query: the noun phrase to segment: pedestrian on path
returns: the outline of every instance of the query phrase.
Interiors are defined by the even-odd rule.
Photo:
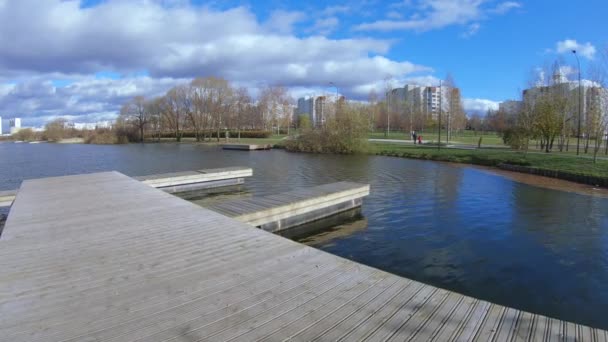
[[[418,136],[418,144],[422,144],[422,136]]]

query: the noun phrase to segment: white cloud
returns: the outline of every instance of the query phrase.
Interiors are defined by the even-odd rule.
[[[514,9],[521,8],[522,6],[520,3],[511,1],[507,1],[499,4],[494,8],[489,10],[488,12],[491,13],[500,14],[504,14]]]
[[[394,19],[402,19],[404,15],[397,11],[389,11],[386,15],[387,18]]]
[[[479,30],[481,26],[479,23],[473,23],[469,25],[468,24],[467,30],[461,34],[461,37],[465,38],[469,38],[475,35]]]
[[[114,112],[124,98],[136,93],[149,94],[166,90],[181,79],[213,75],[241,84],[279,84],[289,87],[315,87],[333,81],[348,95],[357,97],[359,87],[372,83],[389,75],[402,78],[431,69],[407,61],[390,59],[381,56],[390,50],[392,41],[366,38],[332,39],[317,35],[301,36],[292,34],[294,26],[305,25],[314,26],[313,17],[307,17],[299,12],[275,12],[263,23],[246,7],[237,7],[223,10],[191,5],[189,1],[107,0],[94,7],[81,8],[78,1],[48,0],[20,0],[3,2],[0,12],[0,85],[16,79],[17,86],[0,86],[0,115],[20,115],[26,117],[49,117],[53,115],[89,115]],[[127,77],[120,80],[96,80],[91,75],[105,70],[124,75],[131,75],[144,70],[150,77]],[[337,18],[323,17],[316,27],[326,33],[340,23]],[[59,79],[75,80],[74,84],[56,89],[51,81]],[[327,13],[345,13],[347,7],[325,9]]]
[[[329,6],[325,8],[325,9],[321,11],[322,15],[327,16],[333,16],[337,14],[343,14],[347,13],[351,11],[351,7],[342,5],[337,5],[335,6]]]
[[[488,110],[498,110],[499,104],[500,102],[490,100],[486,99],[472,98],[464,98],[462,101],[466,113],[471,114],[475,113],[478,114],[485,115]]]
[[[594,59],[596,53],[596,49],[590,42],[584,43],[579,43],[575,40],[569,39],[565,39],[567,40],[560,41],[556,43],[556,53],[571,53],[574,49],[580,55],[588,59]]]
[[[281,34],[291,34],[293,30],[293,26],[297,23],[302,21],[306,18],[303,12],[293,12],[281,10],[277,10],[272,12],[269,19],[265,25],[268,30],[272,32],[277,32]]]
[[[339,24],[339,19],[336,17],[327,17],[329,18],[325,18],[317,19],[315,22],[313,26],[310,30],[311,32],[315,32],[321,35],[327,35],[334,31],[338,26]]]
[[[137,95],[144,95],[150,97],[162,95],[167,89],[187,80],[182,79],[141,77],[115,80],[109,79],[96,79],[92,77],[81,77],[73,83],[64,87],[55,87],[50,80],[43,77],[23,81],[13,85],[6,85],[0,86],[0,116],[7,117],[20,116],[24,121],[24,125],[41,126],[47,121],[59,117],[80,117],[79,122],[91,122],[114,119],[117,115],[120,106],[128,99]]]
[[[509,1],[501,3],[493,7],[483,6],[491,2],[484,0],[419,0],[415,2],[410,0],[395,4],[390,7],[408,8],[414,10],[414,14],[408,20],[382,20],[356,25],[355,30],[364,31],[386,31],[403,30],[426,31],[432,30],[454,25],[465,25],[485,19],[491,15],[501,15],[507,13],[510,9],[521,7],[519,3]]]

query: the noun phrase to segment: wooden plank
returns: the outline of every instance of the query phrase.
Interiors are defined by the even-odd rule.
[[[387,304],[391,302],[401,293],[414,284],[419,284],[412,282],[406,282],[398,281],[396,284],[366,305],[359,309],[352,315],[346,317],[333,326],[326,330],[310,330],[299,336],[294,336],[293,341],[309,341],[326,340],[333,341],[338,340],[346,334],[360,327],[379,311],[385,308]]]
[[[605,340],[606,332],[502,307],[396,276],[337,257],[268,233],[170,195],[115,172],[24,181],[11,210],[0,244],[0,323],[1,339],[9,341],[103,341],[256,340],[383,340],[387,339],[448,340],[512,340],[568,338]],[[348,188],[349,184],[333,184],[320,190],[295,192],[294,202],[315,194],[329,194],[337,190]],[[270,206],[287,197],[276,197],[259,202],[256,206]],[[244,209],[255,208],[257,202],[250,202]]]
[[[362,313],[365,307],[375,307],[374,302],[379,300],[384,295],[389,295],[400,288],[400,283],[396,277],[386,277],[381,283],[376,285],[357,300],[343,304],[338,307],[333,311],[325,315],[320,317],[315,321],[307,326],[302,327],[301,329],[292,333],[287,338],[292,341],[310,341],[321,336],[326,339],[333,340],[329,335],[329,331],[333,330],[342,323],[346,321],[352,321],[358,313]],[[285,336],[288,334],[278,334],[278,336]]]
[[[230,216],[240,221],[256,226],[262,226],[275,223],[295,217],[306,217],[312,213],[319,216],[328,215],[324,210],[332,214],[344,209],[338,207],[358,200],[369,194],[369,185],[347,182],[339,182],[315,187],[292,191],[281,194],[258,198],[242,199],[220,203],[211,204],[208,208]],[[289,225],[281,225],[281,229],[289,228]],[[358,206],[358,203],[351,206]]]

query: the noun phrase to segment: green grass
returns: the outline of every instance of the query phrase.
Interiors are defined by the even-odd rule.
[[[283,140],[287,135],[274,135],[268,138],[243,138],[239,140],[235,137],[231,137],[228,141],[230,143],[255,144],[259,144],[260,145],[264,144],[277,145],[282,145]],[[201,142],[196,142],[196,138],[182,138],[181,141],[183,143],[196,143],[212,145],[218,144],[222,144],[226,143],[226,139],[220,138],[219,142],[214,137],[211,141]],[[160,142],[175,142],[175,138],[163,138]]]
[[[473,150],[453,149],[444,148],[439,150],[435,147],[404,145],[381,143],[372,143],[369,147],[369,153],[397,156],[409,158],[433,160],[489,166],[496,166],[502,163],[509,164],[527,166],[542,169],[560,171],[580,175],[608,178],[608,160],[598,160],[596,164],[589,158],[579,158],[568,155],[551,153],[550,154],[532,153],[527,154],[510,150],[492,149],[477,149]]]
[[[484,132],[462,131],[464,132],[453,133],[449,143],[459,143],[464,144],[477,145],[479,138],[482,137],[482,145],[504,145],[501,137],[494,132]],[[408,132],[391,132],[388,137],[385,136],[385,132],[381,132],[372,132],[368,134],[368,138],[373,139],[393,139],[410,141],[410,136]],[[422,136],[424,141],[438,141],[438,132],[435,130],[428,131],[418,132],[418,134]],[[447,137],[445,131],[442,131],[441,141],[445,142]]]

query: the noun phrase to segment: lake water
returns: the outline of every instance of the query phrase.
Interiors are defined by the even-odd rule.
[[[0,190],[17,188],[23,179],[101,171],[116,170],[132,176],[156,173],[231,166],[250,166],[255,174],[236,192],[212,198],[218,200],[243,196],[261,196],[309,186],[345,180],[371,184],[371,195],[364,200],[361,219],[304,240],[315,247],[384,270],[430,284],[501,304],[580,323],[608,329],[608,319],[604,315],[608,306],[608,198],[600,190],[596,196],[533,186],[477,168],[432,162],[385,157],[294,154],[278,150],[252,152],[226,151],[198,145],[159,144],[112,146],[1,143],[0,148]]]

